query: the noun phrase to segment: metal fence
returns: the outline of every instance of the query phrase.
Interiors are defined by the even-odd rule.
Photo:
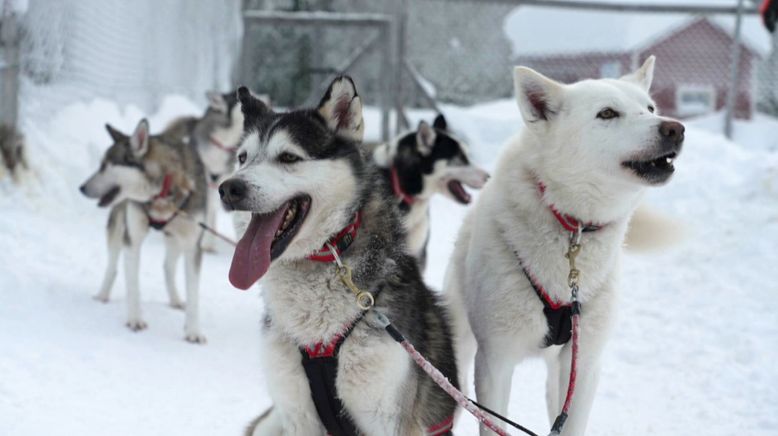
[[[272,49],[247,51],[252,59],[262,65],[243,69],[243,77],[255,77],[259,88],[267,78],[304,90],[304,96],[290,96],[282,92],[284,104],[298,104],[310,96],[306,92],[329,74],[356,71],[369,102],[379,103],[392,97],[394,110],[399,114],[396,128],[404,127],[402,109],[409,106],[436,106],[438,102],[469,104],[512,96],[511,66],[525,64],[561,81],[570,82],[586,78],[617,77],[637,67],[650,54],[658,56],[653,93],[663,114],[684,118],[723,112],[722,128],[729,133],[729,117],[749,119],[759,110],[778,116],[778,62],[771,36],[762,26],[753,0],[734,0],[729,4],[690,1],[688,5],[605,1],[543,0],[397,0],[390,2],[375,0],[285,0],[254,0],[248,9],[295,16],[295,10],[324,11],[332,17],[345,13],[377,13],[390,20],[382,37],[392,39],[384,49],[362,59],[362,70],[346,62],[349,49],[371,39],[365,34],[351,33],[337,25],[322,31],[321,27],[302,25],[297,32],[279,33],[283,23],[265,19],[263,33],[271,38],[258,38],[258,34],[247,31],[245,36],[277,48],[285,38],[299,41],[295,60],[272,55]],[[295,73],[277,76],[273,68],[292,68]],[[256,53],[269,54],[256,61]],[[305,64],[301,69],[294,66],[295,62]],[[272,97],[275,91],[264,87]],[[383,68],[392,68],[388,75]]]
[[[393,105],[392,88],[396,82],[393,74],[397,59],[395,48],[391,43],[394,36],[394,22],[390,15],[375,13],[338,13],[295,11],[270,11],[248,8],[243,11],[244,31],[239,81],[260,93],[270,95],[275,105],[286,106],[311,105],[316,103],[326,91],[328,85],[335,76],[349,71],[360,84],[360,93],[367,98],[367,102],[380,106],[382,110],[382,137],[389,137],[389,109]]]
[[[778,116],[778,60],[771,37],[761,25],[752,0],[734,0],[727,6],[706,6],[709,2],[688,0],[692,6],[666,5],[648,1],[619,4],[611,0],[233,0],[223,2],[90,0],[67,2],[56,0],[28,0],[26,10],[10,23],[4,12],[0,53],[1,116],[15,120],[13,90],[20,89],[22,110],[53,111],[75,101],[102,97],[151,111],[164,94],[179,93],[200,100],[205,89],[230,87],[240,82],[271,96],[278,105],[293,106],[313,103],[333,75],[346,72],[355,76],[366,102],[383,108],[383,136],[406,126],[404,107],[435,107],[441,102],[465,105],[512,96],[511,66],[524,63],[562,81],[618,76],[634,68],[650,53],[658,56],[654,93],[664,114],[689,117],[730,110],[734,117],[749,118],[759,111]],[[743,18],[737,31],[738,11]]]
[[[47,117],[68,104],[100,98],[114,101],[123,106],[132,104],[147,113],[154,110],[166,94],[182,94],[196,101],[204,101],[204,91],[212,89],[227,90],[233,83],[232,73],[238,56],[241,31],[240,0],[228,0],[216,2],[177,0],[156,1],[92,0],[67,1],[53,0],[27,0],[25,10],[19,14],[20,36],[20,116]]]

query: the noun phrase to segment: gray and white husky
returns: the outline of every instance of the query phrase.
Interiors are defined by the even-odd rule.
[[[221,93],[209,90],[206,94],[208,106],[204,114],[200,117],[183,117],[175,120],[165,129],[170,135],[174,135],[184,141],[188,141],[198,152],[204,164],[207,174],[209,187],[206,217],[205,222],[210,228],[216,228],[216,213],[220,203],[217,190],[218,184],[235,169],[235,154],[243,132],[243,115],[238,104],[236,92]],[[214,236],[210,233],[204,233],[201,246],[208,251],[213,251],[215,243]]]
[[[580,274],[580,340],[576,388],[563,436],[583,435],[596,390],[600,356],[614,317],[620,254],[630,218],[646,188],[666,183],[674,172],[673,162],[681,149],[684,137],[684,125],[659,115],[649,93],[654,69],[654,57],[650,57],[639,70],[619,79],[587,80],[565,86],[527,68],[519,67],[514,71],[515,91],[526,127],[520,135],[506,145],[496,170],[463,223],[447,273],[445,288],[451,300],[455,321],[460,371],[465,369],[475,352],[475,388],[478,401],[504,415],[507,409],[515,364],[531,356],[542,356],[548,365],[547,404],[550,420],[559,414],[567,392],[571,361],[570,316],[563,311],[570,299],[568,249],[570,228],[577,229],[579,222],[588,227],[582,234],[581,249],[576,261]],[[482,427],[481,434],[492,434]]]
[[[171,306],[178,308],[185,307],[176,290],[175,279],[176,264],[182,252],[185,260],[186,294],[186,312],[185,339],[190,342],[203,343],[205,339],[200,330],[198,292],[201,261],[200,239],[202,232],[198,224],[204,218],[206,206],[206,179],[203,165],[196,150],[174,133],[164,132],[159,135],[150,135],[148,122],[144,119],[140,121],[134,132],[129,136],[106,124],[107,130],[114,142],[105,153],[99,168],[79,189],[87,197],[97,199],[99,207],[111,207],[107,234],[109,259],[102,285],[96,299],[107,303],[116,274],[119,255],[123,247],[128,309],[127,326],[135,332],[148,327],[141,315],[139,284],[139,265],[141,245],[151,227],[162,230],[165,236],[166,254],[164,264],[165,278]]]
[[[340,77],[332,83],[317,108],[277,114],[243,88],[238,92],[246,122],[245,138],[238,152],[239,168],[219,189],[226,209],[252,212],[251,220],[235,251],[229,278],[235,287],[247,289],[260,279],[266,313],[262,337],[265,378],[274,407],[250,425],[249,435],[324,435],[326,415],[359,434],[382,435],[422,435],[431,427],[443,434],[449,431],[456,404],[416,366],[403,349],[388,336],[374,317],[374,311],[365,311],[356,305],[354,295],[336,275],[334,256],[324,246],[329,241],[344,263],[353,269],[353,281],[360,289],[374,293],[375,309],[385,313],[419,350],[451,380],[456,380],[456,367],[446,314],[433,293],[424,285],[415,260],[407,254],[402,228],[396,207],[384,198],[380,171],[364,159],[360,145],[363,134],[362,102],[350,77]],[[336,362],[329,367],[330,387],[322,392],[320,385],[308,378],[304,362],[316,361],[309,353],[322,349],[334,350]],[[339,403],[331,415],[319,414],[321,395]]]
[[[420,122],[416,131],[403,134],[390,143],[379,145],[373,152],[373,159],[381,168],[389,199],[393,196],[401,212],[409,251],[418,260],[422,271],[426,264],[426,252],[430,231],[429,207],[431,198],[438,192],[465,206],[470,203],[471,197],[464,188],[463,184],[479,190],[488,178],[488,173],[474,164],[468,156],[468,147],[448,130],[447,123],[443,115],[438,115],[431,126],[425,121]]]

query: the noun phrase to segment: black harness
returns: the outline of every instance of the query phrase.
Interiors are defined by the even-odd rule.
[[[360,434],[337,394],[336,383],[339,349],[351,333],[358,322],[360,322],[366,312],[362,312],[359,316],[343,333],[336,335],[330,343],[318,343],[311,346],[301,347],[302,362],[311,390],[311,396],[321,422],[330,436],[356,436]]]
[[[553,301],[549,295],[545,290],[529,272],[525,266],[518,253],[514,251],[521,266],[523,272],[536,294],[543,304],[543,311],[548,328],[548,332],[544,339],[544,348],[554,345],[563,345],[568,343],[572,336],[572,316],[580,313],[581,307],[580,301],[575,304],[567,303],[560,303]],[[593,232],[598,230],[602,227],[589,225],[582,229],[583,232]]]
[[[526,268],[522,266],[523,271],[536,294],[543,304],[543,311],[548,327],[548,332],[544,339],[544,348],[554,345],[564,345],[570,341],[572,334],[572,323],[573,307],[570,303],[564,304],[553,303],[543,288],[534,279],[529,273]]]

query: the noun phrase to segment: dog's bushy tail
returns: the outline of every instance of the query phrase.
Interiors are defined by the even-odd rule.
[[[625,241],[625,246],[628,252],[639,253],[664,250],[682,241],[685,233],[683,224],[678,220],[655,211],[645,204],[641,204],[636,210],[631,218]]]

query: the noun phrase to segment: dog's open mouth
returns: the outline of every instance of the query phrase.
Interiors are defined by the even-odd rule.
[[[236,246],[229,275],[230,282],[237,288],[245,290],[249,288],[266,273],[272,260],[278,258],[286,249],[300,229],[310,208],[311,198],[306,195],[302,195],[286,202],[275,211],[264,214],[253,213],[250,223],[245,233]]]
[[[652,184],[662,183],[668,180],[674,171],[674,161],[677,156],[677,152],[673,151],[664,154],[658,157],[645,160],[635,160],[623,162],[622,166],[631,169],[636,175]]]
[[[472,197],[465,190],[461,182],[457,180],[452,180],[447,183],[448,189],[455,199],[462,204],[466,205],[470,203]]]
[[[114,186],[99,199],[98,204],[99,207],[105,207],[111,204],[118,195],[120,191],[120,187]]]

